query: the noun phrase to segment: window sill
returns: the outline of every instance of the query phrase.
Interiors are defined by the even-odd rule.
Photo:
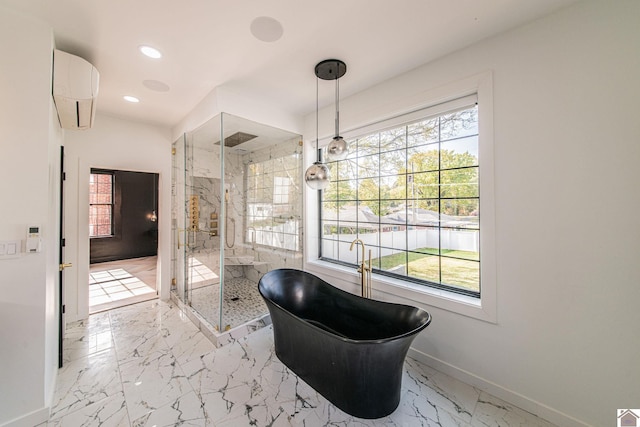
[[[491,300],[490,295],[483,294],[481,298],[476,298],[444,290],[423,286],[410,282],[385,276],[378,275],[374,273],[371,280],[374,295],[382,293],[397,298],[401,298],[403,303],[423,305],[434,307],[465,316],[492,323],[496,323],[495,299]],[[358,283],[359,275],[355,269],[320,260],[306,262],[306,271],[327,277],[339,287],[347,287]]]

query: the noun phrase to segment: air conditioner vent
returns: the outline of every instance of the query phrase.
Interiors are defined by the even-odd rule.
[[[78,130],[87,129],[93,126],[95,115],[99,81],[99,73],[93,65],[81,58],[59,50],[54,50],[53,85],[53,95],[60,123],[63,128]]]

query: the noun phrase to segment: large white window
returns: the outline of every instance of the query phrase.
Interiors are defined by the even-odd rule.
[[[375,273],[397,278],[418,284],[479,298],[482,290],[481,269],[482,258],[480,239],[481,232],[480,185],[479,126],[477,97],[473,95],[363,128],[360,134],[350,139],[350,153],[346,159],[328,163],[332,176],[332,183],[322,194],[320,205],[320,259],[350,265],[360,263],[361,250],[351,251],[350,246],[353,239],[361,239],[371,251],[372,265]]]

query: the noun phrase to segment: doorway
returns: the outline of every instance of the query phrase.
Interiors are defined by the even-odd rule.
[[[152,173],[91,168],[89,191],[89,238],[90,242],[89,289],[89,313],[94,313],[159,297],[156,287],[156,272],[158,248],[158,174]]]

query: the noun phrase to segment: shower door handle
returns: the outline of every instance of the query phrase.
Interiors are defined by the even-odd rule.
[[[182,248],[180,247],[192,248],[196,245],[190,244],[189,239],[189,231],[193,231],[194,241],[196,240],[195,235],[196,231],[190,228],[188,229],[179,229],[177,234],[178,240],[178,249]],[[180,232],[184,230],[185,236],[185,245],[181,244],[180,237]]]
[[[187,234],[186,239],[186,246],[189,248],[194,248],[195,246],[195,242],[197,241],[196,232],[200,230],[193,228],[189,231],[191,231],[191,236],[192,238],[190,242]]]
[[[177,249],[179,250],[182,246],[180,239],[180,231],[178,228],[177,233]]]

